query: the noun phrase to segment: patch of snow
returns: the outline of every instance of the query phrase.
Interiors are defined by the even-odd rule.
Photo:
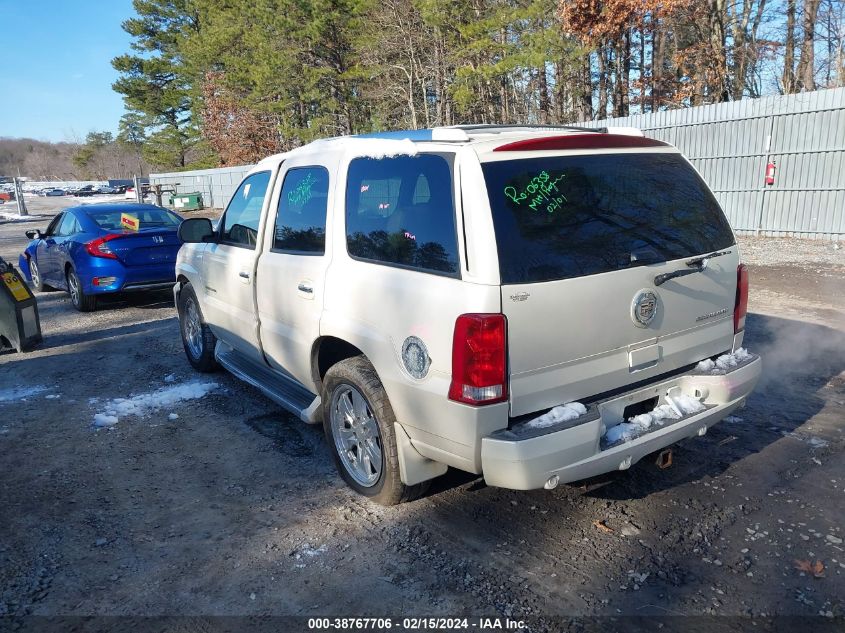
[[[168,416],[168,420],[172,420],[171,421],[179,419],[179,415],[175,413],[170,413]]]
[[[743,418],[736,416],[730,415],[732,416],[726,416],[723,420],[729,423],[738,423],[743,421]]]
[[[782,431],[782,435],[785,437],[790,437],[809,444],[813,448],[824,448],[828,446],[829,442],[816,436],[803,434],[804,433]]]
[[[311,547],[310,543],[305,543],[295,554],[295,558],[299,559],[304,556],[310,558],[317,556],[326,552],[327,550],[327,545],[323,544],[316,548]]]
[[[95,415],[95,426],[98,415],[102,420],[115,418],[115,424],[120,417],[133,416],[144,417],[152,412],[184,401],[202,398],[218,387],[218,383],[194,381],[187,383],[161,388],[152,392],[139,394],[128,398],[116,398],[106,402],[104,410]]]
[[[175,374],[172,373],[167,375],[164,378],[164,382],[169,383],[171,383],[175,381]]]
[[[40,218],[38,216],[26,215],[21,215],[15,212],[7,211],[0,211],[0,219],[7,221],[28,221],[37,220]]]
[[[587,409],[584,405],[578,402],[573,402],[557,406],[546,413],[525,423],[523,428],[545,428],[559,423],[573,420],[585,414]]]
[[[48,387],[42,386],[32,386],[30,387],[15,387],[10,389],[0,390],[0,403],[23,400],[29,397],[43,392],[48,390]]]
[[[45,396],[45,399],[60,399],[62,395],[58,394],[49,394]]]
[[[662,426],[666,420],[678,420],[683,417],[703,411],[707,408],[702,402],[695,398],[682,394],[675,396],[667,396],[665,404],[659,405],[650,412],[637,415],[632,417],[626,422],[620,423],[606,431],[604,436],[606,444],[610,446],[622,442],[629,442],[648,432],[653,425]]]
[[[749,352],[744,348],[738,348],[735,352],[721,355],[714,361],[710,359],[706,359],[698,363],[696,367],[696,371],[713,375],[719,375],[727,373],[727,371],[739,365],[750,357]]]
[[[97,413],[94,417],[94,426],[100,428],[107,427],[111,427],[117,424],[119,420],[117,416],[104,414],[102,413]]]
[[[377,159],[399,156],[416,156],[418,152],[417,144],[408,139],[399,140],[395,139],[342,137],[344,138],[327,139],[315,141],[314,144],[325,143],[330,143],[333,148],[340,148],[348,151],[356,156]]]
[[[667,401],[674,407],[677,412],[683,416],[697,413],[704,410],[706,407],[701,401],[693,397],[683,394],[675,396],[667,397]]]

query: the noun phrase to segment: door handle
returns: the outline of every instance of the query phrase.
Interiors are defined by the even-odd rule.
[[[239,277],[240,277],[247,280],[250,278],[250,274],[248,272],[242,271],[240,272],[239,273]]]
[[[313,288],[311,285],[304,282],[300,282],[298,285],[298,290],[305,293],[310,294],[314,293],[313,292]]]

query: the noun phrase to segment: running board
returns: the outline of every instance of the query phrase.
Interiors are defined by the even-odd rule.
[[[280,372],[275,371],[268,367],[263,367],[239,353],[230,347],[218,341],[215,350],[215,357],[219,364],[239,379],[255,387],[272,400],[307,423],[320,423],[320,412],[321,399],[296,380]]]

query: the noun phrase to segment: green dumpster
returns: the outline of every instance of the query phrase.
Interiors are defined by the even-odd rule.
[[[200,210],[204,208],[203,204],[202,195],[200,192],[193,192],[191,193],[183,193],[175,194],[170,198],[171,206],[176,210],[189,211],[196,210]]]

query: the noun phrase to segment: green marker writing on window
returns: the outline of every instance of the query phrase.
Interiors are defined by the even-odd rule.
[[[563,194],[555,196],[554,193],[559,193],[558,183],[566,177],[564,173],[553,180],[545,170],[532,178],[526,186],[520,190],[512,186],[504,187],[504,195],[518,205],[527,202],[528,207],[535,211],[545,208],[548,213],[552,213],[561,207],[563,203],[568,201]]]
[[[306,177],[298,184],[294,190],[288,193],[288,200],[291,205],[301,206],[312,197],[312,188],[315,181],[312,174],[308,173]]]

